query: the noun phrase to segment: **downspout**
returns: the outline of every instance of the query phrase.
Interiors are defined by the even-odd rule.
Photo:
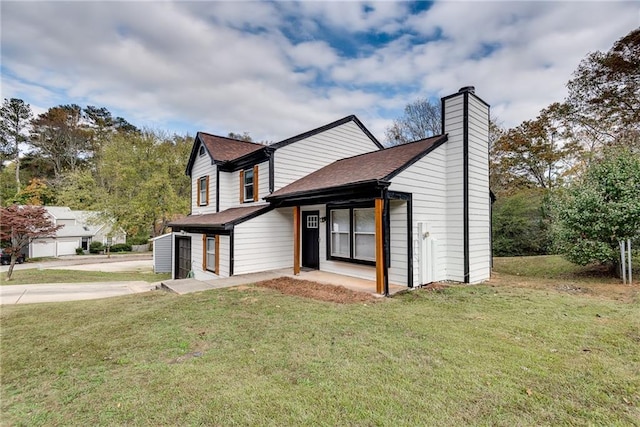
[[[216,166],[216,212],[220,212],[220,171],[217,165]]]
[[[464,272],[464,283],[470,283],[470,267],[469,238],[469,152],[469,92],[465,91],[463,94],[463,240]]]
[[[230,242],[230,250],[229,271],[229,277],[233,276],[234,274],[234,254],[235,250],[234,245],[234,230],[232,229],[231,228],[229,236]]]

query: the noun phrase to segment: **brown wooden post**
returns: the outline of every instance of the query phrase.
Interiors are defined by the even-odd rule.
[[[298,205],[293,208],[293,213],[294,219],[293,224],[294,228],[293,232],[294,240],[294,255],[293,265],[294,275],[298,275],[300,272],[300,246],[301,242],[300,235],[301,231],[300,208]]]
[[[383,199],[375,199],[375,247],[376,269],[376,292],[380,294],[384,293],[384,250],[383,227],[383,211],[384,203]]]

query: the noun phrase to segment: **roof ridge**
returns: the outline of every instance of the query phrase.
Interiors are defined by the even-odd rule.
[[[233,138],[217,135],[202,131],[198,131],[197,134],[201,134],[217,138],[221,138],[227,140],[235,142],[239,142],[244,143],[260,146],[267,146],[265,145],[257,142],[241,140]]]

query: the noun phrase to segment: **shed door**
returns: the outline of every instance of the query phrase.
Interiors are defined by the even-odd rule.
[[[177,251],[176,262],[175,279],[182,279],[187,278],[191,269],[191,237],[176,237],[176,245]]]
[[[319,269],[319,211],[304,211],[302,214],[302,258],[301,263],[302,267],[314,269]]]

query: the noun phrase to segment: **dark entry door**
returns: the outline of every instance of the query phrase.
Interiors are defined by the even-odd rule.
[[[302,267],[314,269],[319,269],[319,211],[304,211],[302,214],[302,258],[301,263]]]
[[[191,270],[191,237],[176,237],[176,244],[177,252],[175,274],[175,279],[182,279],[187,278],[189,273]]]

